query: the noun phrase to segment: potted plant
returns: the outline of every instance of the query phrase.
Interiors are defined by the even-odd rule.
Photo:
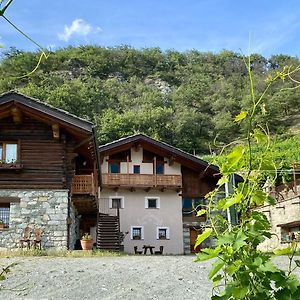
[[[85,233],[82,237],[80,241],[81,243],[82,249],[85,250],[92,250],[93,244],[93,240],[91,235],[87,233]]]
[[[5,228],[5,224],[3,220],[1,218],[0,221],[0,229],[1,229]]]

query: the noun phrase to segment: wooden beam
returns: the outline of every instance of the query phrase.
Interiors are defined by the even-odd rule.
[[[135,152],[139,152],[140,148],[141,148],[141,144],[137,143],[136,144],[135,143],[133,147]]]
[[[53,124],[52,127],[53,134],[53,138],[57,140],[60,138],[60,134],[59,125],[57,124]]]
[[[17,124],[23,123],[22,122],[22,113],[20,109],[16,107],[12,107],[14,108],[11,108],[11,113],[13,117],[13,122]]]
[[[169,166],[172,166],[173,165],[175,161],[175,157],[174,156],[170,156],[169,161]]]

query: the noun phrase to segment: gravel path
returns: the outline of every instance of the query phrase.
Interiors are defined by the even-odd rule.
[[[85,258],[66,258],[28,257],[1,259],[0,263],[1,267],[16,260],[21,263],[12,269],[12,273],[6,281],[2,282],[2,286],[12,288],[23,282],[28,288],[24,291],[1,291],[0,299],[204,299],[210,299],[211,291],[211,285],[207,278],[207,271],[211,263],[193,263],[194,256],[123,256],[119,257]]]
[[[122,257],[68,258],[28,257],[0,259],[0,265],[3,266],[16,261],[20,264],[14,267],[8,279],[1,283],[1,287],[13,288],[20,284],[21,288],[26,287],[25,291],[0,291],[0,299],[127,299],[199,299],[203,300],[210,299],[211,293],[211,284],[207,277],[211,262],[193,263],[194,256],[120,256]],[[287,266],[287,260],[284,256],[276,262],[282,267]]]

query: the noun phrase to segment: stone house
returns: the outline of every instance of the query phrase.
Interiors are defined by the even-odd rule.
[[[156,250],[160,249],[160,245],[164,247],[164,253],[173,254],[190,253],[194,251],[194,246],[197,236],[207,224],[206,216],[196,217],[196,211],[205,203],[204,196],[210,191],[214,189],[220,175],[218,168],[196,157],[167,144],[153,139],[143,134],[136,134],[99,147],[101,166],[101,187],[99,207],[98,247],[119,250],[118,235],[112,233],[122,231],[123,245],[125,252],[134,252],[135,246],[138,251],[143,251],[143,245],[150,245]]]
[[[293,240],[298,239],[300,240],[300,180],[294,176],[294,180],[290,183],[274,187],[268,189],[269,194],[276,200],[276,204],[274,206],[270,205],[265,205],[257,208],[257,210],[264,213],[270,222],[271,226],[272,237],[266,240],[260,245],[260,249],[264,251],[272,251],[275,249],[279,249],[287,247]]]
[[[73,249],[76,241],[83,232],[89,232],[91,227],[96,227],[98,211],[98,172],[99,168],[98,157],[98,149],[93,124],[66,112],[16,92],[10,92],[0,96],[0,218],[4,228],[0,228],[0,248],[17,248],[26,226],[30,226],[33,230],[41,227],[43,231],[42,239],[44,248]]]

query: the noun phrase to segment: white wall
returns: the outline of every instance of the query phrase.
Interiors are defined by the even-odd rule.
[[[131,160],[128,165],[129,167],[129,174],[133,174],[133,166],[136,165],[140,165],[140,173],[143,174],[153,174],[153,163],[143,163],[143,150],[141,147],[137,152],[133,147],[131,150]],[[181,175],[181,167],[180,163],[174,162],[171,167],[169,164],[169,159],[165,157],[164,160],[168,163],[165,163],[165,174],[168,175]],[[104,157],[103,162],[101,166],[102,173],[108,173],[108,161],[107,163],[108,156]],[[127,162],[121,162],[120,166],[121,170],[121,173],[127,174]]]
[[[125,189],[121,189],[116,192],[111,189],[102,189],[100,197],[100,211],[103,211],[104,206],[108,207],[109,196],[120,196],[124,197],[124,209],[120,209],[120,217],[121,231],[125,232],[129,231],[124,240],[124,251],[132,254],[134,250],[134,246],[138,246],[139,250],[142,250],[142,245],[150,245],[155,246],[155,250],[159,250],[159,246],[164,246],[164,254],[183,254],[183,234],[182,211],[182,201],[180,196],[174,191],[161,191],[152,189],[148,192],[142,189],[138,189],[133,192]],[[144,240],[131,240],[130,232],[131,230],[131,226],[144,226]],[[160,209],[145,209],[145,197],[160,197]],[[157,227],[169,227],[170,233],[170,240],[157,240],[156,231],[157,233]]]

